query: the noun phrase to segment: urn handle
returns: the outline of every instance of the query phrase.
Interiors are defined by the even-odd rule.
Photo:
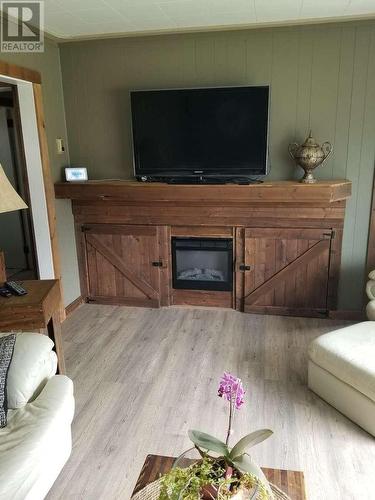
[[[328,157],[331,152],[332,152],[333,148],[331,143],[327,141],[328,142],[324,142],[321,147],[323,151],[324,155],[324,160]]]
[[[290,155],[293,160],[295,160],[295,156],[294,155],[297,149],[300,147],[298,143],[291,143],[290,145],[289,143],[288,150]]]

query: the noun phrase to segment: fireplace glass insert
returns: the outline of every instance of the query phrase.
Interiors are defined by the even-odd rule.
[[[233,246],[232,239],[218,238],[184,238],[172,237],[173,267],[173,288],[178,289],[205,290],[228,291],[232,291],[233,273]]]

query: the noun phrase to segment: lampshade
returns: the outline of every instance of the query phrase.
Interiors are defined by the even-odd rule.
[[[21,209],[27,208],[27,206],[20,196],[18,194],[10,183],[6,176],[2,166],[0,164],[0,213],[9,212]]]

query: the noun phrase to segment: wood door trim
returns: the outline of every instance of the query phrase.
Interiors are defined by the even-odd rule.
[[[5,62],[0,60],[0,75],[5,76],[38,84],[41,84],[41,76],[40,72],[27,68]]]
[[[57,238],[54,187],[51,172],[46,131],[42,95],[42,89],[40,84],[34,82],[33,87],[35,108],[42,166],[43,179],[49,226],[50,238],[55,278],[59,280],[60,292],[62,298],[63,296],[61,281],[61,271],[59,250],[59,246]],[[65,309],[62,301],[60,307],[61,318],[65,320]]]
[[[150,299],[158,300],[159,296],[158,292],[153,288],[147,282],[142,279],[135,276],[131,270],[127,266],[121,257],[120,257],[115,253],[108,246],[103,243],[94,235],[90,234],[86,234],[86,241],[89,243],[98,251],[114,266],[130,281]]]
[[[65,312],[61,282],[60,255],[58,246],[56,230],[55,200],[54,191],[54,187],[52,179],[49,159],[42,98],[41,76],[40,72],[27,68],[5,62],[0,60],[0,75],[32,83],[33,87],[35,109],[42,165],[42,170],[48,216],[54,272],[54,277],[59,280],[60,293],[61,299],[59,311],[61,320],[65,320]]]
[[[20,172],[16,172],[17,191],[22,184],[23,189],[21,196],[29,207],[29,211],[24,211],[21,215],[21,222],[24,234],[26,238],[29,237],[30,246],[29,251],[29,255],[27,258],[28,264],[31,265],[37,276],[39,279],[39,265],[36,252],[36,241],[34,223],[32,215],[32,210],[29,181],[26,162],[26,157],[22,132],[22,127],[20,105],[17,85],[11,84],[13,100],[13,120],[14,136],[15,140],[18,145],[18,155],[16,152],[14,160],[15,164],[19,163],[19,168]]]
[[[275,274],[268,280],[251,292],[245,297],[245,306],[250,306],[263,295],[277,286],[283,280],[285,276],[289,277],[293,274],[295,274],[298,268],[319,255],[325,250],[329,250],[330,240],[320,240],[315,244],[291,262]]]

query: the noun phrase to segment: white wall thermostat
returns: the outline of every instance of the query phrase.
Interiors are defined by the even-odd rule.
[[[65,169],[65,173],[66,181],[70,182],[79,181],[87,181],[88,179],[87,168],[83,167],[66,167]]]

